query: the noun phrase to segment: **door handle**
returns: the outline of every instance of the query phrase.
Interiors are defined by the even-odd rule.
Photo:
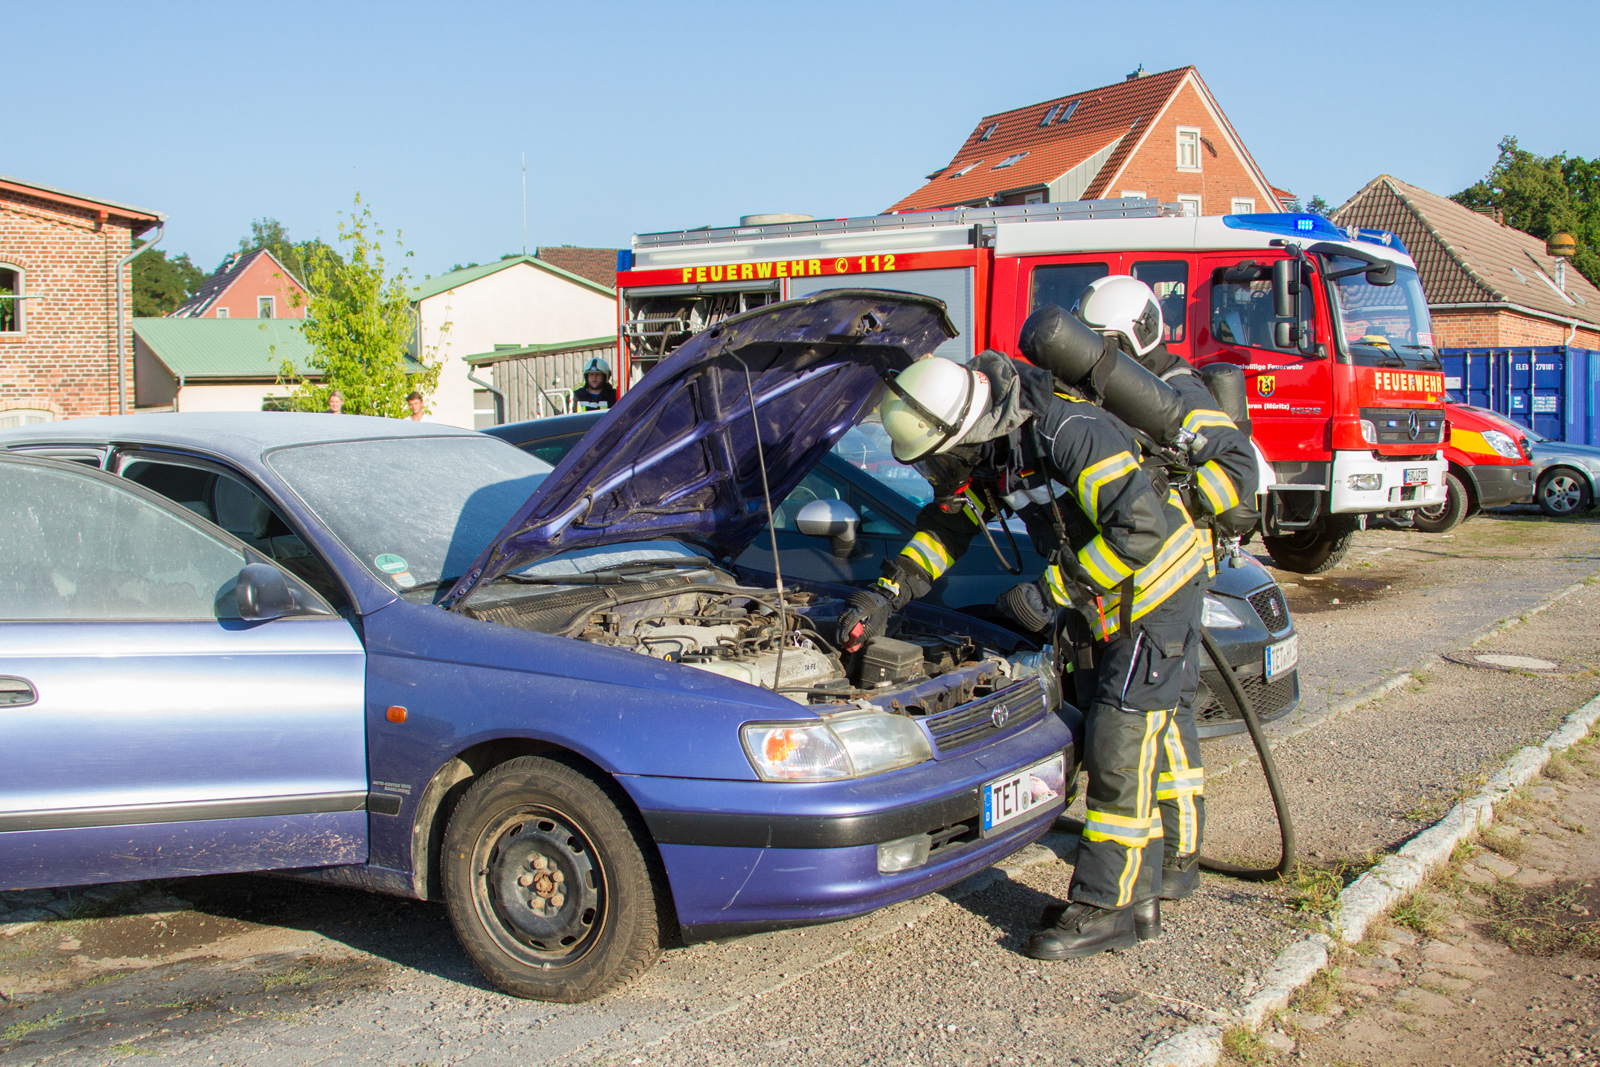
[[[37,701],[38,695],[31,682],[18,677],[0,677],[0,708],[30,705]]]

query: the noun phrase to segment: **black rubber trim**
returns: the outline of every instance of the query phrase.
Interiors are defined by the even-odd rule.
[[[137,805],[0,813],[0,832],[81,828],[281,816],[359,811],[366,809],[368,794],[364,791],[345,792],[164,804]]]
[[[369,792],[367,796],[366,807],[369,812],[389,816],[398,815],[401,809],[403,797],[397,794],[381,792]]]
[[[1476,483],[1480,507],[1494,507],[1516,503],[1531,502],[1533,490],[1532,466],[1516,464],[1475,464],[1469,468]]]
[[[734,813],[646,811],[641,813],[657,844],[770,848],[837,848],[875,844],[967,821],[981,815],[979,789],[974,789],[917,805],[866,814],[835,816],[761,815]]]

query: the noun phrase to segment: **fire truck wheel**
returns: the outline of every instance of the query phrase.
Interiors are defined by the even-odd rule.
[[[1534,496],[1539,507],[1547,516],[1564,518],[1587,510],[1593,501],[1587,479],[1569,468],[1557,467],[1547,471],[1539,478]]]
[[[1281,569],[1302,574],[1315,574],[1327,571],[1338,565],[1350,548],[1358,527],[1355,517],[1346,515],[1334,515],[1326,518],[1314,528],[1275,536],[1263,536],[1263,542],[1275,565]]]
[[[1455,528],[1468,517],[1469,497],[1465,484],[1453,473],[1446,473],[1447,498],[1443,503],[1416,508],[1413,515],[1413,528],[1426,533],[1443,533]]]

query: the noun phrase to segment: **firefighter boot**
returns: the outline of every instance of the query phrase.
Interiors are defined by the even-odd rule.
[[[1159,897],[1164,900],[1182,900],[1192,895],[1198,886],[1199,876],[1198,857],[1194,854],[1178,856],[1163,865],[1161,872],[1161,885]]]
[[[1159,897],[1135,902],[1131,908],[1133,912],[1137,940],[1142,942],[1159,938],[1162,932],[1159,902]],[[1057,925],[1068,907],[1066,904],[1052,904],[1044,908],[1041,917],[1041,927],[1048,928]]]
[[[1080,902],[1073,902],[1066,907],[1057,922],[1030,937],[1025,949],[1027,956],[1042,960],[1061,960],[1085,957],[1105,951],[1118,951],[1135,947],[1137,940],[1132,907],[1110,909],[1100,908]]]

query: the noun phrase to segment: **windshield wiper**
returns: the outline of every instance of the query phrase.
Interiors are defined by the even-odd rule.
[[[622,584],[634,575],[650,573],[664,567],[704,569],[710,565],[707,561],[693,561],[676,560],[634,561],[610,565],[590,571],[567,575],[533,575],[505,574],[495,581],[507,580],[520,584],[558,585],[579,585]]]
[[[678,558],[624,562],[605,566],[586,573],[594,573],[624,571],[647,570],[664,567],[671,568],[691,568],[702,569],[711,566],[711,561],[698,557],[694,559]]]

